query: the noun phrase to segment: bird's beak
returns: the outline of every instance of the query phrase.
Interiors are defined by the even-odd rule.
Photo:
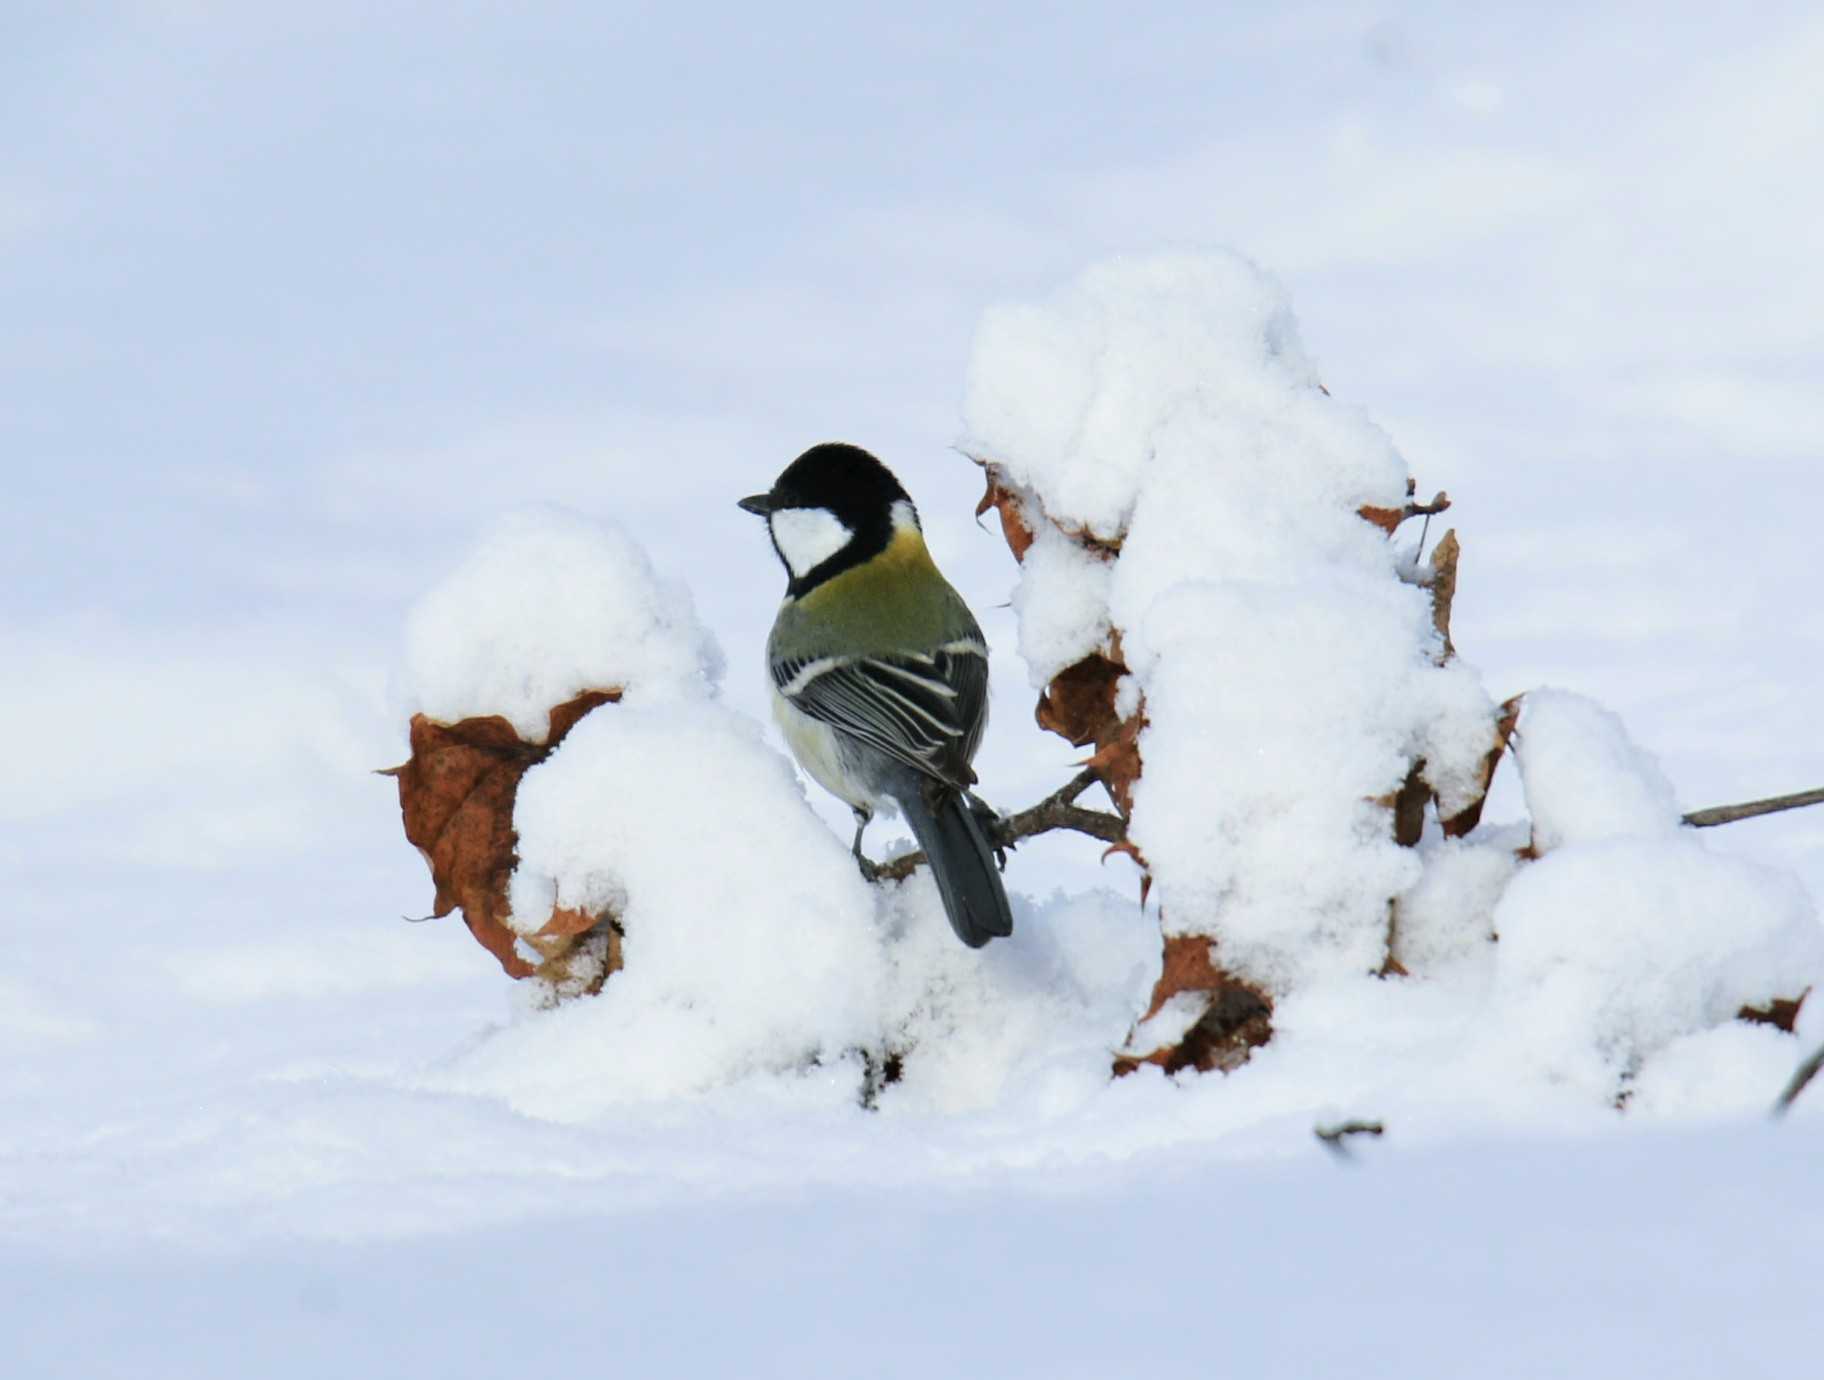
[[[769,515],[773,506],[770,494],[759,494],[744,498],[738,501],[738,507],[750,513],[764,517]]]

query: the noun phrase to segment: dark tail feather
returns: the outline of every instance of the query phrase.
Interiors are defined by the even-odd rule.
[[[990,843],[980,819],[960,792],[947,791],[934,802],[926,800],[924,791],[914,791],[900,801],[902,811],[930,862],[949,921],[963,944],[979,949],[991,939],[1012,934],[1012,916]]]

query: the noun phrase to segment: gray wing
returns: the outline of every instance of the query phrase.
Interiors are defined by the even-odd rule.
[[[965,790],[977,780],[970,764],[986,723],[987,647],[974,639],[962,639],[930,653],[780,660],[770,666],[775,686],[788,701],[804,713],[874,747],[923,774]]]

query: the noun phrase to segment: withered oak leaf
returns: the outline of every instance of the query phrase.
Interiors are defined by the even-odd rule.
[[[1115,1059],[1112,1072],[1118,1077],[1151,1063],[1172,1074],[1185,1069],[1233,1071],[1247,1061],[1253,1049],[1266,1044],[1272,1037],[1272,1002],[1266,993],[1215,965],[1211,941],[1207,936],[1179,935],[1165,938],[1162,970],[1141,1023],[1157,1015],[1174,996],[1189,992],[1205,998],[1205,1010],[1175,1045],[1166,1046],[1143,1055],[1122,1054]]]
[[[620,700],[620,688],[585,691],[548,712],[549,734],[542,745],[523,741],[506,718],[495,714],[446,724],[416,713],[410,722],[410,759],[380,773],[396,778],[405,834],[427,860],[435,889],[432,916],[443,917],[459,907],[474,938],[516,979],[537,971],[517,950],[518,935],[508,927],[507,884],[517,860],[513,812],[518,786],[526,770],[547,758],[581,718],[597,707]],[[549,922],[540,934],[566,938],[590,926],[561,921],[554,911],[555,929]]]

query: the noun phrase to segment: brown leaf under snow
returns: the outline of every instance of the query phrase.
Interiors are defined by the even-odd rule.
[[[1045,688],[1034,711],[1039,726],[1063,737],[1075,747],[1113,738],[1121,723],[1114,709],[1118,682],[1128,671],[1118,659],[1097,652],[1060,671]]]
[[[1426,807],[1433,798],[1431,788],[1424,778],[1425,759],[1419,758],[1413,763],[1403,784],[1391,797],[1383,798],[1383,802],[1392,808],[1395,841],[1402,847],[1415,848],[1422,839]]]
[[[1145,722],[1143,709],[1122,720],[1115,709],[1118,686],[1127,669],[1121,659],[1119,634],[1116,633],[1107,652],[1094,653],[1062,671],[1050,681],[1034,709],[1038,724],[1076,746],[1094,745],[1095,750],[1085,762],[1108,789],[1124,816],[1132,812],[1131,791],[1143,768],[1137,739]]]
[[[1407,483],[1407,501],[1400,509],[1366,505],[1357,508],[1357,514],[1391,536],[1403,522],[1414,516],[1432,516],[1447,510],[1452,505],[1448,494],[1442,491],[1438,492],[1430,503],[1420,504],[1413,501],[1417,482],[1409,477]]]
[[[533,745],[520,739],[510,723],[499,714],[444,724],[417,713],[410,723],[411,756],[406,763],[380,772],[397,780],[405,834],[427,860],[435,889],[432,916],[442,917],[459,907],[472,934],[514,979],[529,976],[538,970],[516,951],[517,934],[507,926],[507,882],[517,862],[513,811],[518,785],[526,770],[547,758],[579,720],[596,707],[620,700],[620,689],[586,691],[549,712],[547,742]],[[602,919],[554,909],[553,918],[538,932],[547,942],[533,945],[540,953],[592,928]]]
[[[1737,1019],[1751,1023],[1767,1024],[1789,1034],[1794,1032],[1799,1013],[1811,989],[1807,988],[1795,999],[1773,999],[1765,1007],[1744,1006],[1737,1012]]]
[[[1451,817],[1442,821],[1443,834],[1450,838],[1460,838],[1474,830],[1479,823],[1498,764],[1511,742],[1519,718],[1524,696],[1523,692],[1512,697],[1499,706],[1501,711],[1494,726],[1494,740],[1481,765],[1478,792],[1470,803]]]
[[[1114,1060],[1113,1073],[1119,1077],[1149,1063],[1172,1073],[1185,1069],[1233,1071],[1247,1061],[1253,1049],[1268,1043],[1272,1034],[1272,1002],[1263,992],[1215,965],[1209,937],[1180,935],[1165,938],[1162,971],[1141,1024],[1158,1014],[1173,997],[1192,992],[1207,1003],[1204,1011],[1176,1045],[1164,1047],[1143,1055],[1122,1054]]]

